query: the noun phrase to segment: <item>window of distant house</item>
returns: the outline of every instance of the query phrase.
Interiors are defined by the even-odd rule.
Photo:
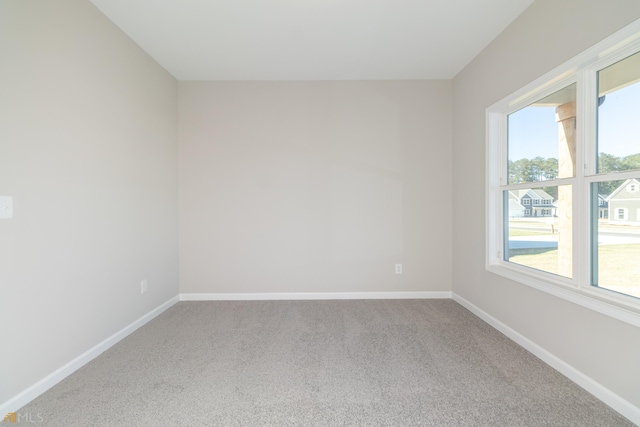
[[[496,273],[627,320],[631,308],[633,322],[640,324],[640,202],[640,185],[640,20],[487,109],[487,171],[487,269]],[[539,195],[533,200],[522,198],[522,205],[553,205],[553,209],[520,210],[517,204],[509,203],[509,195],[527,193]],[[606,203],[613,213],[610,219],[597,208]],[[629,218],[629,213],[638,213],[636,218]]]
[[[615,219],[622,220],[627,220],[627,209],[621,208],[622,209],[617,209],[617,218]]]

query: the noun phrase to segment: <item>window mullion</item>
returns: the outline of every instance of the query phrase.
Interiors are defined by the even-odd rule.
[[[515,184],[501,185],[500,188],[502,190],[512,190],[534,188],[547,187],[554,186],[573,185],[577,185],[578,179],[574,177],[570,178],[562,178],[544,181],[534,181],[522,183]]]
[[[577,107],[576,152],[576,177],[577,181],[574,188],[574,204],[573,208],[574,228],[573,242],[574,246],[574,282],[578,288],[584,289],[590,286],[593,269],[596,264],[592,265],[593,257],[593,238],[598,239],[593,227],[597,225],[597,216],[592,215],[591,191],[589,183],[584,180],[585,176],[594,173],[596,169],[596,135],[597,83],[595,71],[590,69],[585,69],[578,72],[576,100]]]

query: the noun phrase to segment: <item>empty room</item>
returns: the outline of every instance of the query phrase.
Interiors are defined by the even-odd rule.
[[[640,2],[636,0],[343,0],[211,0],[0,0],[0,419],[5,425],[38,424],[55,426],[270,425],[321,425],[640,426]]]

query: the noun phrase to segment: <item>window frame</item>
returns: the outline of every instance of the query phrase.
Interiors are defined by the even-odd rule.
[[[639,171],[631,171],[597,174],[596,164],[597,110],[597,72],[635,53],[640,52],[640,23],[639,19],[486,109],[486,237],[485,264],[488,271],[570,301],[634,325],[640,326],[640,299],[591,285],[591,248],[592,230],[593,220],[597,221],[599,204],[592,206],[590,200],[598,194],[591,194],[593,183],[638,177]],[[571,279],[503,260],[505,241],[505,210],[503,194],[507,185],[511,189],[535,188],[543,183],[547,185],[571,185],[573,190],[572,204],[573,230],[573,273]],[[574,177],[519,184],[508,184],[507,131],[507,116],[573,83],[576,83],[576,169]]]

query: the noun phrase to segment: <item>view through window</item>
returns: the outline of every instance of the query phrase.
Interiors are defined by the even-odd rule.
[[[503,190],[505,210],[505,260],[547,272],[572,278],[572,185],[557,185],[558,179],[574,177],[575,168],[576,84],[574,83],[513,113],[508,116],[508,166],[508,184],[529,184],[523,187]],[[533,205],[533,209],[525,209],[526,205]]]
[[[591,199],[592,213],[592,285],[631,295],[640,298],[640,190],[640,173],[625,180],[608,180],[592,183]],[[640,171],[640,52],[598,71],[597,150],[597,175],[607,175],[628,171]],[[605,202],[599,205],[599,199]]]
[[[487,170],[487,268],[491,271],[575,301],[571,294],[575,292],[601,300],[616,301],[629,307],[640,308],[640,23],[633,36],[605,42],[582,54],[488,109]],[[557,286],[565,287],[570,293],[558,293]]]

